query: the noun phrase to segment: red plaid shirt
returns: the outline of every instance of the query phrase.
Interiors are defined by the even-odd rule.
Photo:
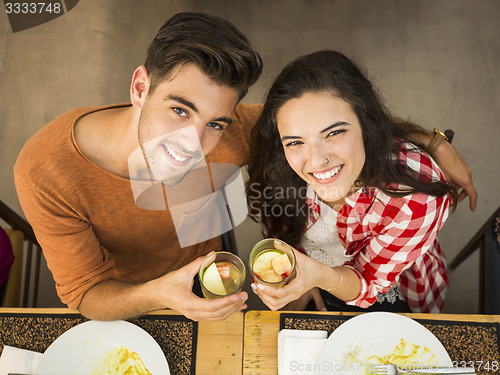
[[[364,187],[345,199],[345,204],[337,216],[337,228],[340,240],[345,248],[345,255],[354,257],[344,265],[350,268],[358,275],[361,282],[361,291],[357,298],[346,303],[366,308],[376,302],[378,294],[387,292],[397,283],[410,308],[415,312],[441,312],[447,288],[447,280],[445,256],[437,239],[437,234],[447,218],[450,204],[449,196],[435,197],[420,193],[394,198],[375,188]],[[409,149],[408,145],[403,145],[399,156],[401,163],[405,163],[418,172],[438,180],[446,179],[437,164],[425,153]],[[311,187],[308,187],[309,227],[317,220],[320,214],[316,195]]]

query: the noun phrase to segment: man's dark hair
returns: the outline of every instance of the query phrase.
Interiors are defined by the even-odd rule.
[[[253,50],[247,38],[230,22],[222,18],[201,13],[184,12],[174,15],[161,27],[148,50],[145,66],[150,77],[150,93],[178,64],[193,63],[198,67],[212,80],[217,84],[229,86],[240,91],[240,99],[245,96],[250,86],[254,84],[260,76],[262,71],[262,60],[259,54]]]

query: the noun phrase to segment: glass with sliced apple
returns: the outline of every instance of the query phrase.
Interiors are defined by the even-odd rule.
[[[208,257],[201,263],[198,275],[203,295],[208,299],[214,299],[237,293],[242,290],[246,275],[245,265],[239,257],[232,253],[223,251],[218,251],[214,256]]]
[[[254,283],[260,283],[270,285],[276,287],[280,287],[286,284],[295,277],[295,267],[296,261],[294,253],[286,243],[280,240],[271,238],[262,240],[256,244],[250,253],[249,258],[249,266],[252,279]],[[281,244],[278,249],[276,246],[275,241]]]

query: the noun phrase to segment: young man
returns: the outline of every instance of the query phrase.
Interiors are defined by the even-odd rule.
[[[220,18],[201,14],[183,13],[173,17],[165,23],[149,48],[146,63],[134,72],[130,90],[131,104],[73,110],[59,117],[35,135],[22,150],[15,167],[16,185],[23,210],[34,229],[56,283],[58,294],[63,302],[92,319],[121,319],[142,314],[155,309],[172,308],[195,320],[206,319],[223,319],[234,312],[245,308],[246,292],[212,301],[196,297],[190,290],[204,255],[220,248],[220,237],[181,248],[168,207],[150,210],[142,209],[135,202],[129,177],[129,156],[140,146],[153,178],[169,185],[177,184],[208,155],[207,163],[230,163],[241,166],[246,163],[250,130],[258,115],[258,106],[236,106],[248,89],[258,78],[262,70],[261,58],[252,48],[244,36],[230,23]]]
[[[247,296],[245,292],[215,300],[201,299],[192,293],[193,279],[207,253],[221,248],[219,237],[182,247],[176,232],[167,187],[182,186],[204,161],[207,166],[221,164],[246,165],[250,133],[260,113],[260,106],[238,104],[248,89],[258,78],[262,69],[261,57],[253,50],[245,37],[230,23],[220,18],[196,13],[180,13],[168,20],[162,27],[149,48],[146,63],[134,72],[130,90],[131,104],[74,109],[56,119],[31,138],[21,152],[14,168],[16,186],[22,207],[36,234],[56,283],[57,290],[62,302],[91,319],[105,320],[124,319],[158,309],[171,308],[194,320],[223,319],[235,312],[244,309]],[[467,166],[451,146],[441,146],[435,154],[457,184],[464,186],[475,205],[475,193]],[[151,180],[161,181],[159,193],[164,207],[158,207],[157,194],[153,194],[153,208],[135,198],[134,182],[142,183],[141,173],[134,173],[136,149],[140,157]],[[197,183],[180,190],[203,190]],[[452,169],[457,160],[462,163],[460,168]]]

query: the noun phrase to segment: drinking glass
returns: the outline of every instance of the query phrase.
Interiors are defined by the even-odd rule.
[[[280,240],[272,238],[270,238],[259,241],[253,248],[250,253],[249,258],[249,264],[248,262],[251,277],[254,283],[259,283],[268,285],[276,287],[280,287],[287,284],[289,282],[295,277],[296,273],[296,260],[294,252],[291,249],[286,243]],[[273,282],[265,281],[255,273],[253,268],[255,261],[260,255],[269,250],[276,250],[287,255],[291,265],[291,269],[290,274],[279,281]],[[277,249],[275,245],[275,240],[285,245],[282,249]]]
[[[246,269],[244,264],[239,257],[232,253],[223,251],[215,252],[215,259],[211,257],[205,259],[200,266],[198,275],[203,295],[208,299],[214,299],[237,293],[242,290],[246,275]],[[215,267],[222,267],[221,271],[218,270],[217,275],[213,270],[213,266],[209,273],[205,273],[211,265],[215,262]]]

